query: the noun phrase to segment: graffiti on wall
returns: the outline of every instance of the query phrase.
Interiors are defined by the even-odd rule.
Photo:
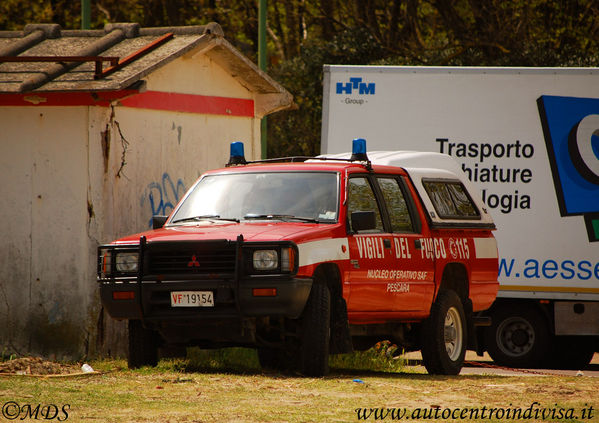
[[[167,172],[162,175],[161,181],[156,181],[148,184],[141,198],[141,208],[149,207],[151,212],[151,216],[162,215],[169,215],[186,191],[185,183],[179,178],[175,183]],[[147,226],[152,227],[152,221],[151,217]]]

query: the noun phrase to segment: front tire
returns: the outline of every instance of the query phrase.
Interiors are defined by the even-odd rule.
[[[153,331],[144,327],[141,321],[137,320],[129,320],[128,327],[129,328],[128,335],[129,346],[128,357],[128,368],[133,369],[139,368],[143,366],[156,366],[158,361],[158,351],[157,334]]]
[[[302,316],[302,331],[300,352],[299,369],[301,373],[307,376],[314,376],[319,377],[328,374],[329,370],[328,362],[329,356],[330,334],[330,293],[328,288],[325,284],[317,283],[313,283],[310,294]]]
[[[429,374],[450,375],[459,375],[464,362],[467,342],[467,326],[462,303],[456,292],[449,290],[441,290],[431,308],[431,314],[423,323],[421,337],[421,348],[423,363]]]

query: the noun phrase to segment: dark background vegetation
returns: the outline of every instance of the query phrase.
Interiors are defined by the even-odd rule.
[[[349,64],[459,66],[596,66],[599,61],[599,0],[356,0],[269,0],[267,22],[268,42],[268,72],[294,95],[299,110],[276,113],[268,118],[268,156],[311,155],[320,153],[320,140],[323,64]],[[113,22],[139,22],[143,27],[193,25],[216,21],[223,27],[226,38],[251,59],[257,60],[258,0],[92,0],[92,30]],[[26,23],[57,22],[65,29],[79,29],[81,25],[81,5],[79,0],[0,0],[0,30],[21,30]]]

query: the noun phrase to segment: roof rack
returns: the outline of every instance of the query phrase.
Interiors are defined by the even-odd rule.
[[[345,162],[355,163],[364,165],[369,171],[372,168],[370,160],[364,160],[345,158],[338,158],[315,156],[290,156],[286,157],[255,160],[237,164],[227,164],[226,167],[242,164],[241,165],[251,164],[270,163],[283,163],[304,162],[307,160],[330,161]]]
[[[292,156],[279,158],[265,159],[250,161],[246,161],[244,154],[244,150],[243,143],[238,141],[231,143],[231,150],[229,162],[224,166],[227,167],[239,165],[266,163],[302,162],[308,160],[333,161],[355,163],[362,164],[367,170],[372,171],[372,164],[366,155],[365,140],[361,139],[354,140],[354,145],[358,144],[360,149],[356,155],[355,150],[350,159],[336,157],[310,156]]]

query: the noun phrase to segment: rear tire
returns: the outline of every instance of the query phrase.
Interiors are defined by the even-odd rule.
[[[129,344],[128,359],[128,367],[131,369],[135,369],[144,366],[156,366],[158,361],[158,351],[157,334],[153,331],[143,327],[141,321],[137,320],[129,320],[128,326],[129,330],[128,337]]]
[[[299,366],[301,373],[307,376],[315,376],[317,377],[326,375],[329,371],[328,361],[329,357],[330,333],[330,293],[328,288],[325,284],[313,283],[310,294],[302,316],[302,329]]]
[[[450,375],[456,375],[460,373],[464,361],[467,343],[467,327],[462,302],[456,293],[451,290],[440,290],[436,300],[431,309],[431,314],[423,323],[421,335],[421,348],[423,363],[429,374]]]
[[[485,344],[489,354],[496,364],[503,366],[518,368],[537,368],[544,367],[548,362],[550,350],[550,339],[548,325],[540,312],[532,308],[520,307],[510,307],[505,305],[491,311],[492,326],[485,328]]]

